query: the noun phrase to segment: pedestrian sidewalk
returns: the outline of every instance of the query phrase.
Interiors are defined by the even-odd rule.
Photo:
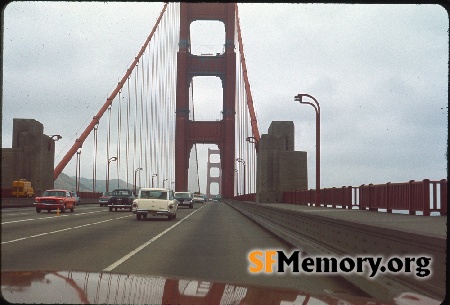
[[[433,216],[413,215],[396,213],[392,213],[354,209],[351,210],[347,209],[327,207],[320,207],[283,203],[260,203],[264,205],[294,211],[311,215],[319,215],[325,217],[353,222],[356,223],[382,227],[410,233],[439,238],[447,239],[447,216]]]

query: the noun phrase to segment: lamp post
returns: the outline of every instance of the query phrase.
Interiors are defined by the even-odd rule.
[[[245,196],[246,192],[246,170],[245,165],[246,165],[244,160],[241,158],[237,158],[236,161],[242,163],[244,167],[243,180],[243,193]]]
[[[235,173],[235,185],[236,197],[238,194],[238,180],[237,182],[238,174],[238,170],[236,169],[234,169]]]
[[[314,107],[316,114],[316,183],[315,206],[320,205],[320,106],[318,101],[312,96],[308,94],[298,94],[298,95],[294,97],[295,101],[298,101],[303,104],[308,104]],[[303,97],[307,97],[311,98],[314,102],[315,103],[301,101]]]
[[[152,177],[152,185],[153,189],[155,186],[154,181],[154,177],[157,177],[159,175],[157,174],[153,174]]]
[[[163,188],[165,188],[165,181],[169,180],[166,178],[167,179],[163,179]]]
[[[143,169],[141,168],[137,168],[136,170],[135,168],[134,181],[134,192],[136,195],[136,189],[137,179],[136,175],[137,177],[137,172]]]
[[[107,173],[106,188],[106,192],[109,192],[109,177],[110,167],[110,163],[117,160],[117,157],[111,157],[110,159],[109,157],[107,168]]]

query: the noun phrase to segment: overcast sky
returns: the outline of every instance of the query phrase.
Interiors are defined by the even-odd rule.
[[[271,121],[293,121],[295,125],[295,149],[308,152],[309,188],[315,188],[315,113],[313,107],[294,102],[294,95],[307,92],[319,101],[321,108],[321,187],[329,187],[428,179],[438,180],[447,178],[446,162],[448,102],[449,21],[447,11],[439,5],[285,4],[257,4],[239,4],[239,12],[248,72],[260,133],[267,133]],[[60,134],[64,138],[56,143],[56,165],[66,153],[122,77],[150,32],[162,8],[163,3],[122,3],[12,2],[3,9],[3,38],[2,147],[12,147],[12,118],[29,118],[42,122],[47,135]],[[76,174],[73,161],[63,172],[71,176]]]

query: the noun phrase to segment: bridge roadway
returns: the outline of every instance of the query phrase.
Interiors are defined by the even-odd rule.
[[[390,233],[395,232],[414,234],[418,239],[446,240],[446,216],[430,217],[416,216],[282,204],[267,204],[259,205],[228,200],[220,203],[196,204],[194,209],[179,208],[176,221],[154,218],[139,221],[128,211],[109,212],[106,207],[100,207],[96,204],[83,204],[74,211],[58,215],[54,212],[37,214],[26,200],[2,200],[1,270],[28,269],[102,271],[194,278],[205,280],[289,288],[321,294],[340,293],[358,296],[368,296],[382,299],[393,299],[383,288],[374,290],[366,287],[350,276],[298,275],[285,274],[276,276],[264,275],[252,275],[247,272],[249,265],[247,254],[254,249],[279,249],[288,252],[294,249],[313,254],[316,246],[309,237],[303,239],[301,246],[291,239],[299,240],[296,236],[287,237],[277,231],[270,222],[249,218],[242,206],[264,210],[269,209],[269,215],[276,215],[270,209],[276,209],[288,224],[291,213],[305,216],[301,222],[305,224],[316,216],[329,221],[349,222],[364,228],[386,229]],[[418,286],[410,285],[406,289],[438,299],[443,298],[441,287],[434,289],[414,290]],[[328,251],[326,237],[322,237],[325,253],[338,253]],[[142,249],[132,255],[133,251],[144,245]],[[319,224],[319,228],[326,230],[326,225]],[[341,234],[335,232],[333,239]],[[24,208],[12,208],[12,206],[21,206]],[[383,236],[387,241],[390,236]]]

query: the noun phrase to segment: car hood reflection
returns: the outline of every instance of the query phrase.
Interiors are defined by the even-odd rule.
[[[351,304],[356,305],[371,304],[396,305],[411,304],[433,305],[441,303],[429,298],[411,293],[405,293],[389,301],[384,301],[345,295],[332,295],[324,293],[323,295],[313,295],[307,292],[269,287],[252,286],[187,279],[182,279],[130,274],[103,273],[72,271],[1,271],[1,286],[2,298],[9,303],[74,304],[166,304],[213,305],[217,304],[232,305],[263,305],[267,304],[276,305],[324,305]]]

